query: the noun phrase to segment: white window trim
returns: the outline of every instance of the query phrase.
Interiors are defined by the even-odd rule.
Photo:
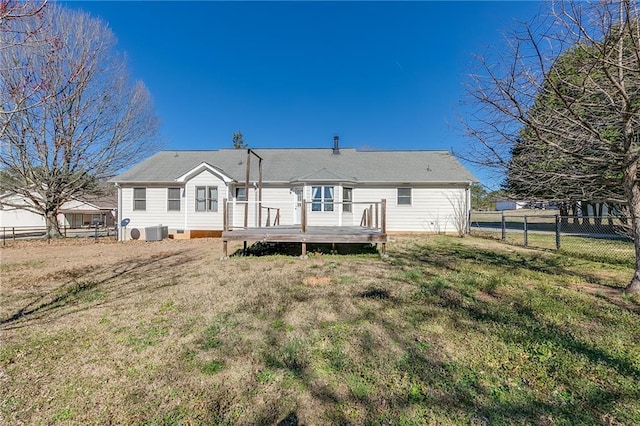
[[[182,200],[181,193],[182,189],[179,187],[168,187],[167,190],[167,211],[170,212],[180,212],[182,209]],[[178,201],[179,205],[178,209],[169,209],[170,201]],[[178,198],[171,198],[169,197],[170,191],[171,190],[178,190]]]
[[[343,193],[342,197],[343,207],[343,212],[348,213],[352,213],[353,211],[353,188],[351,187],[343,187],[342,189]],[[351,195],[350,199],[348,200],[345,199],[345,195],[347,191],[349,191]]]
[[[135,211],[146,211],[146,206],[147,196],[146,198],[147,192],[147,188],[145,187],[133,187],[132,196],[133,201],[132,210]],[[136,190],[140,190],[138,189],[144,190],[144,198],[135,198]],[[142,209],[136,208],[136,201],[144,201],[144,203],[145,207]]]
[[[413,188],[409,187],[398,187],[396,191],[396,206],[401,207],[405,206],[409,207],[413,205]],[[409,203],[401,203],[399,202],[401,197],[400,195],[400,190],[403,189],[408,189],[409,191],[409,196],[402,196],[402,198],[406,199],[407,198],[409,199]]]
[[[196,213],[218,212],[219,208],[219,190],[218,186],[201,186],[199,185],[195,187],[194,200],[194,209]],[[203,188],[205,191],[205,196],[204,200],[205,204],[205,208],[201,210],[198,209],[198,204],[199,200],[198,195],[198,189]],[[217,196],[215,200],[215,209],[211,209],[210,207],[213,200],[210,196],[210,190],[215,188]]]
[[[336,187],[333,185],[311,185],[311,212],[335,212],[335,191]],[[321,198],[317,201],[319,199],[314,198],[314,188],[320,188],[321,194]],[[332,198],[330,199],[325,197],[325,188],[332,188]],[[320,210],[313,210],[313,205],[320,203]],[[331,206],[330,210],[327,209],[327,205]]]

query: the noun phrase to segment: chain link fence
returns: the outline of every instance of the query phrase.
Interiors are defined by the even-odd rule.
[[[627,223],[624,218],[613,216],[600,217],[586,216],[562,216],[546,211],[534,211],[524,214],[517,211],[507,212],[471,212],[470,231],[472,235],[502,240],[507,243],[542,249],[556,250],[563,253],[592,260],[633,266],[635,255],[633,241],[629,236]]]

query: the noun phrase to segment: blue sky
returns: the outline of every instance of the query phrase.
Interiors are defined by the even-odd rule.
[[[464,114],[465,82],[473,64],[472,55],[503,44],[502,33],[522,21],[530,20],[541,7],[535,2],[136,2],[73,2],[65,3],[70,8],[81,9],[106,22],[118,38],[118,49],[126,52],[132,78],[144,81],[151,92],[162,123],[161,134],[164,149],[214,149],[231,147],[233,133],[241,130],[247,143],[254,148],[279,147],[331,147],[333,135],[340,135],[341,146],[365,149],[439,149],[459,151],[468,143],[459,124],[459,117]],[[497,184],[483,170],[470,167],[483,183],[493,187]]]

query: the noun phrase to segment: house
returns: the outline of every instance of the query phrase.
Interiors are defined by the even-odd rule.
[[[350,148],[339,149],[336,137],[333,149],[223,149],[207,151],[161,151],[112,179],[118,189],[118,223],[127,224],[120,234],[120,239],[128,239],[134,236],[144,238],[145,227],[166,227],[171,238],[190,238],[206,236],[220,236],[225,227],[261,227],[276,224],[298,225],[304,217],[311,226],[359,226],[368,207],[386,200],[386,229],[390,232],[456,232],[461,220],[466,224],[470,206],[470,185],[477,179],[447,151],[361,151]]]
[[[64,203],[59,210],[58,221],[61,228],[79,228],[93,226],[97,223],[103,226],[115,226],[117,203],[116,195],[96,196],[86,195],[82,197],[76,197]],[[0,196],[0,227],[10,228],[45,228],[46,224],[44,216],[38,213],[33,207],[33,202],[22,195],[13,193],[6,193]]]
[[[497,199],[496,202],[496,211],[512,210],[516,210],[526,208],[529,202],[525,201],[516,201],[508,199]]]

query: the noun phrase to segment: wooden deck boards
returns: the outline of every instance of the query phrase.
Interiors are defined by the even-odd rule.
[[[294,242],[317,243],[386,243],[387,239],[387,235],[379,230],[360,227],[348,226],[321,226],[307,227],[306,232],[304,234],[299,226],[274,226],[276,227],[253,228],[241,228],[222,232],[222,237],[223,241],[252,241],[275,242]]]

